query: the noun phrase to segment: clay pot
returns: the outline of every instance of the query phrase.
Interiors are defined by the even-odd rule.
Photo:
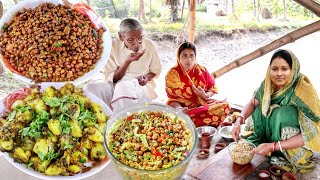
[[[227,126],[231,126],[234,125],[230,122],[223,122],[219,125],[222,127]]]
[[[226,144],[224,143],[216,143],[214,147],[214,152],[217,153],[221,150],[225,148],[226,146]]]
[[[201,149],[209,149],[211,145],[210,138],[210,134],[206,132],[205,132],[201,134],[200,142],[199,144]]]
[[[198,153],[198,158],[200,159],[204,159],[208,158],[210,154],[209,149],[200,149]]]
[[[271,166],[269,169],[269,170],[273,176],[277,177],[281,177],[284,172],[285,172],[284,169],[278,166]]]
[[[282,180],[296,180],[297,179],[295,174],[294,174],[290,172],[284,172],[282,175]]]
[[[270,172],[266,170],[260,170],[258,173],[258,178],[261,180],[269,180],[270,176]]]

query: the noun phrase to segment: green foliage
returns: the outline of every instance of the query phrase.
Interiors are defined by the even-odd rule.
[[[287,16],[305,18],[305,19],[310,18],[315,18],[316,16],[309,10],[297,3],[297,2],[289,0],[287,0],[285,1],[286,5],[286,14]],[[268,8],[272,13],[275,17],[279,17],[283,16],[284,6],[283,1],[273,0],[271,1],[264,1],[263,6]]]
[[[156,23],[145,24],[143,25],[145,30],[146,31],[151,33],[158,32],[165,32],[169,33],[178,32],[182,29],[184,23],[180,22],[169,23],[169,21],[161,21]]]
[[[198,6],[197,4],[197,10],[195,11],[202,12],[207,12],[207,6],[203,4],[199,4]]]

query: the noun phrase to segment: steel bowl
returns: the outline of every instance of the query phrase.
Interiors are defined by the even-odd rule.
[[[233,126],[223,126],[225,127],[221,127],[218,132],[221,137],[227,142],[231,142],[234,141],[232,137],[232,134],[231,134]]]
[[[201,138],[201,134],[204,133],[209,133],[210,135],[210,141],[212,140],[213,136],[217,133],[217,129],[215,127],[209,126],[203,126],[196,128],[198,135],[199,140]]]

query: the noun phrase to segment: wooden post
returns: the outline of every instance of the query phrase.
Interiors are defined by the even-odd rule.
[[[228,72],[245,64],[274,50],[286,44],[290,43],[307,35],[311,34],[320,30],[320,21],[318,21],[311,24],[301,28],[289,33],[286,35],[274,41],[269,44],[254,51],[247,55],[235,60],[227,65],[216,71],[211,74],[216,78],[217,78]]]
[[[194,43],[195,39],[195,27],[196,11],[196,0],[190,0],[190,16],[189,21],[188,36],[188,40],[189,42]]]
[[[139,0],[139,7],[138,16],[138,20],[142,20],[146,21],[144,9],[144,0]]]

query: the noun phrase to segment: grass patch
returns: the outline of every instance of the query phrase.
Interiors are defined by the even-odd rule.
[[[254,17],[252,13],[244,13],[236,15],[221,16],[217,16],[209,14],[205,12],[197,12],[196,19],[196,28],[198,32],[218,31],[227,32],[240,29],[245,29],[259,31],[264,32],[269,30],[280,29],[284,28],[293,30],[299,28],[316,21],[320,19],[320,18],[315,18],[307,20],[302,18],[289,17],[285,20],[280,18],[266,19],[259,18]],[[187,33],[188,24],[187,19],[187,13],[185,13],[183,18],[179,21],[175,22],[171,22],[167,19],[153,17],[151,21],[147,20],[145,21],[141,21],[145,30],[146,34],[153,35],[151,34],[158,33],[179,34],[181,31]],[[112,35],[113,36],[117,36],[118,29],[121,19],[105,18],[107,24]]]

